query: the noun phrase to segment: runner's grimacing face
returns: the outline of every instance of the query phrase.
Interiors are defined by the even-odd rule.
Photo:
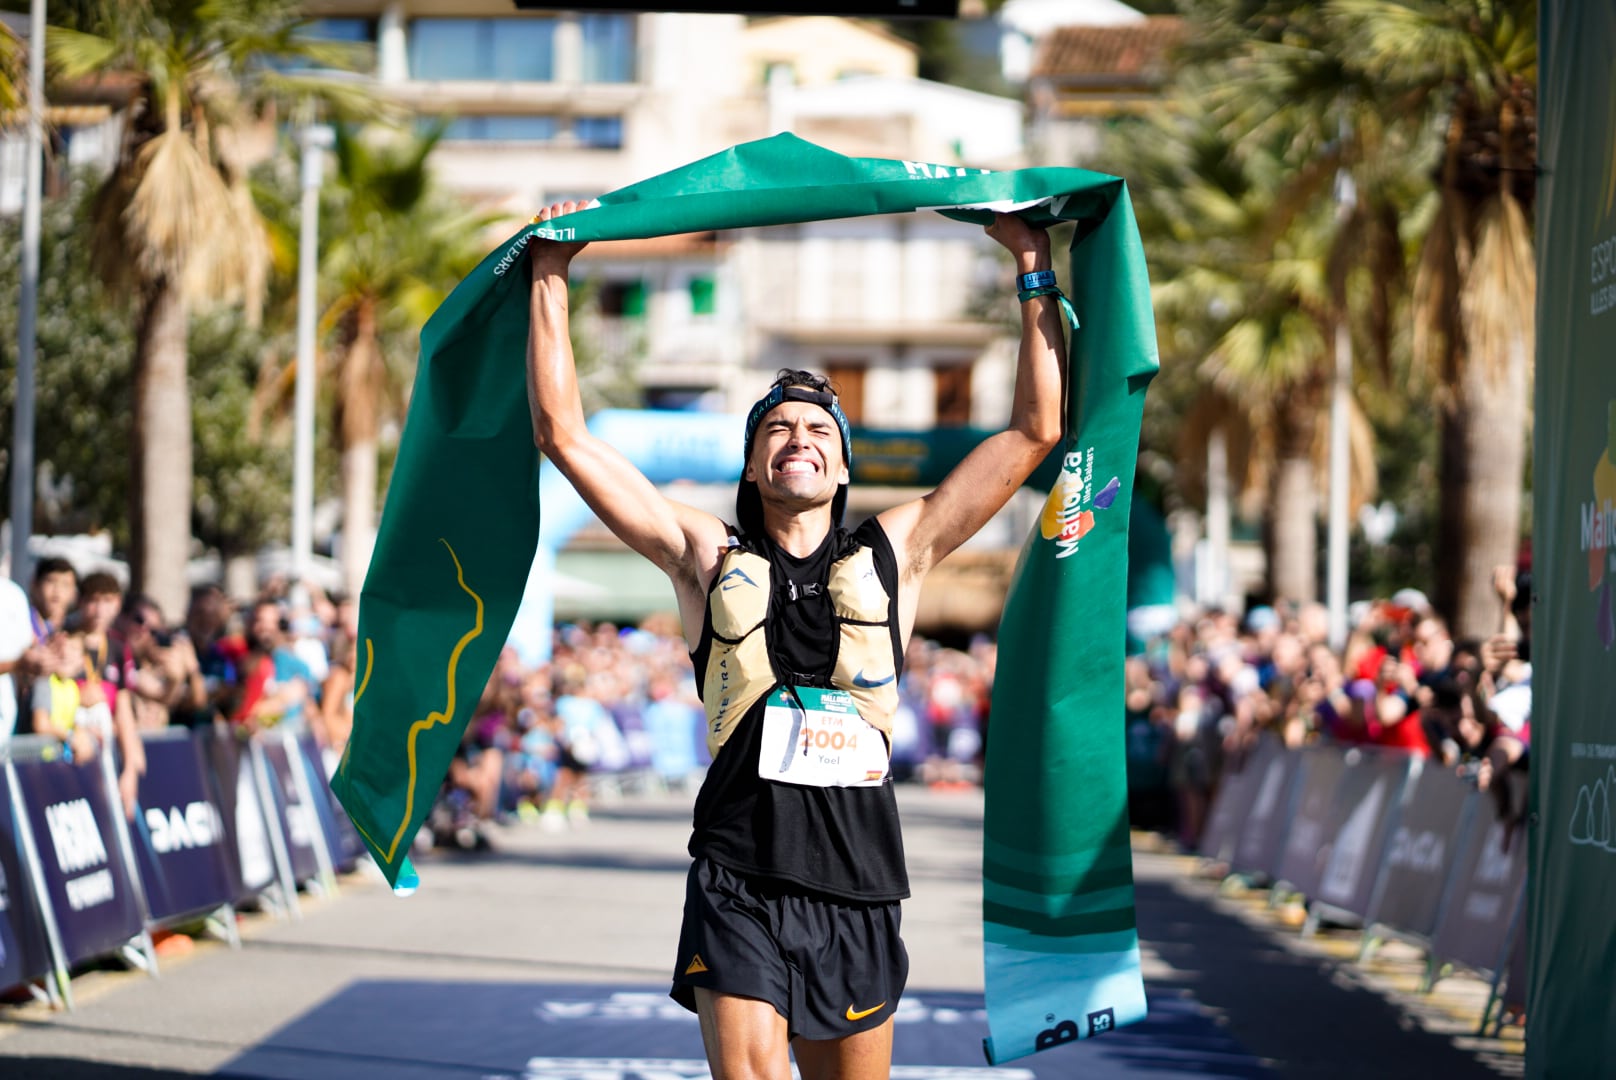
[[[761,496],[804,505],[830,503],[840,485],[848,482],[849,476],[843,460],[840,431],[834,418],[823,408],[810,402],[787,401],[770,411],[759,424],[744,478],[757,484]]]

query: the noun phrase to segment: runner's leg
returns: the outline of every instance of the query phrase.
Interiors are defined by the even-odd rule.
[[[840,1039],[814,1040],[799,1038],[791,1043],[802,1080],[886,1080],[890,1076],[893,1035],[893,1017],[889,1016],[887,1020],[878,1026]]]
[[[696,987],[694,991],[705,1049],[713,1080],[791,1080],[787,1022],[769,1002]]]

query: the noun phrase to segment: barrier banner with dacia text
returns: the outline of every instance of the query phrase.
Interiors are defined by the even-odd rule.
[[[136,863],[152,919],[156,924],[221,907],[233,901],[235,889],[229,862],[223,816],[210,789],[202,744],[183,727],[143,734],[147,767],[139,782],[137,812],[130,831]]]

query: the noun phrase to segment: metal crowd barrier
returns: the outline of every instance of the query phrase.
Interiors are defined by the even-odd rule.
[[[329,787],[318,747],[307,732],[269,731],[243,739],[222,722],[212,727],[142,733],[147,764],[132,817],[122,807],[114,748],[105,748],[91,763],[69,761],[58,740],[18,735],[0,747],[0,989],[25,988],[38,999],[72,1008],[71,972],[91,960],[115,955],[157,977],[153,932],[198,924],[239,949],[236,908],[251,903],[280,918],[298,919],[298,891],[335,895],[338,873],[354,869],[363,853],[362,842]]]
[[[1477,972],[1491,982],[1477,1034],[1500,1027],[1504,1008],[1524,995],[1526,964],[1524,921],[1527,861],[1525,828],[1511,829],[1497,818],[1494,801],[1444,767],[1397,751],[1317,745],[1296,751],[1266,737],[1221,782],[1200,841],[1199,854],[1233,872],[1265,879],[1273,885],[1272,902],[1291,892],[1309,901],[1304,933],[1313,933],[1321,920],[1363,927],[1360,963],[1388,936],[1422,947],[1427,957],[1425,991],[1456,965]]]

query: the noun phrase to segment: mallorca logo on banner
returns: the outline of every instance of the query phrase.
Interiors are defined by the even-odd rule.
[[[1120,479],[1114,475],[1097,493],[1094,488],[1094,449],[1091,445],[1085,451],[1064,454],[1061,472],[1045,503],[1040,519],[1040,532],[1045,540],[1055,542],[1057,546],[1056,558],[1065,558],[1078,552],[1082,538],[1094,528],[1097,511],[1104,511],[1112,506],[1120,489]]]
[[[1598,596],[1595,617],[1596,633],[1605,650],[1609,651],[1616,642],[1616,612],[1613,608],[1613,574],[1616,570],[1616,400],[1607,404],[1607,441],[1593,465],[1591,478],[1592,500],[1580,503],[1577,535],[1588,566],[1588,588]]]

